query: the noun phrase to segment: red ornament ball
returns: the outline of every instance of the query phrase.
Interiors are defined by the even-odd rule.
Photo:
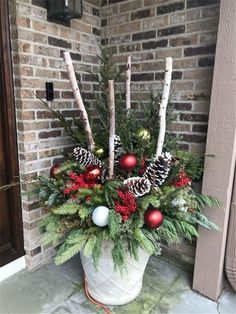
[[[50,170],[50,177],[52,178],[56,178],[57,175],[60,171],[60,164],[59,163],[54,165],[53,165]]]
[[[144,219],[145,223],[146,226],[151,229],[155,229],[161,226],[162,224],[164,219],[163,215],[160,210],[156,209],[150,209],[152,208],[148,209],[147,209],[144,215]]]
[[[85,181],[90,182],[96,181],[100,179],[101,177],[102,171],[100,167],[98,166],[92,165],[90,165],[86,167],[86,172],[85,170],[84,177]]]
[[[119,164],[122,169],[126,171],[130,171],[134,169],[137,165],[137,159],[135,155],[131,153],[127,153],[123,155],[122,155],[120,159],[119,160]]]

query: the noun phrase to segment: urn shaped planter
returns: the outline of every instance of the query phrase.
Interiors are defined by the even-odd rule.
[[[97,269],[95,268],[91,257],[88,257],[83,254],[83,249],[80,253],[81,259],[88,285],[88,291],[91,297],[97,301],[107,305],[122,305],[130,302],[138,296],[142,288],[143,278],[144,272],[149,259],[150,255],[140,248],[139,251],[139,260],[137,261],[129,255],[127,250],[127,271],[124,271],[122,275],[119,270],[115,271],[112,256],[113,243],[110,241],[104,241],[102,245],[100,258]]]

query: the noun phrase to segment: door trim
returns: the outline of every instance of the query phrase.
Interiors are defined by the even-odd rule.
[[[21,257],[4,266],[0,267],[0,282],[10,277],[21,270],[26,268],[25,257]]]
[[[0,64],[1,77],[0,84],[0,97],[4,100],[2,109],[0,108],[4,118],[3,125],[4,138],[7,139],[4,149],[7,155],[6,165],[7,173],[7,183],[9,183],[16,179],[19,180],[19,173],[16,129],[15,107],[14,98],[13,75],[11,54],[10,31],[9,14],[8,1],[0,1]],[[9,212],[11,224],[11,245],[6,245],[6,249],[4,250],[4,254],[0,259],[0,266],[4,265],[24,255],[23,228],[21,203],[20,186],[17,185],[2,193],[8,193],[9,204],[10,212]]]

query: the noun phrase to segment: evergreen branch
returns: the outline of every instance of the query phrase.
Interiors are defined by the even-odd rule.
[[[85,206],[79,205],[79,211],[78,209],[79,215],[79,217],[82,219],[80,220],[84,220],[89,217],[90,214],[92,210]]]
[[[68,201],[68,202],[56,208],[53,208],[52,211],[55,215],[72,215],[78,212],[79,208],[78,204],[76,202]]]
[[[155,253],[156,250],[154,245],[143,232],[141,229],[136,229],[134,232],[134,237],[138,242],[141,247],[147,252],[151,255]]]
[[[178,234],[183,236],[190,240],[195,237],[198,237],[198,233],[195,227],[191,224],[185,221],[175,220],[173,220],[175,226]]]
[[[156,194],[152,195],[143,196],[141,200],[141,206],[143,209],[147,209],[148,208],[150,204],[155,208],[159,208],[160,204],[160,200],[158,199]]]
[[[53,232],[57,233],[59,229],[60,225],[60,221],[59,217],[58,217],[54,215],[52,215],[51,217],[50,215],[50,219],[48,218],[47,224],[45,224],[45,228],[46,232],[53,233]]]
[[[174,152],[174,156],[179,159],[178,160],[180,169],[181,167],[186,172],[187,176],[193,180],[199,180],[202,176],[202,175],[204,168],[204,155],[203,155],[196,153],[178,150]]]
[[[90,256],[92,255],[96,245],[97,245],[97,238],[94,234],[94,236],[90,237],[87,241],[84,247],[84,251],[83,252],[85,256]]]
[[[47,246],[52,244],[54,245],[58,242],[59,242],[60,240],[63,236],[63,234],[52,232],[48,232],[44,235],[43,236],[41,240],[41,244],[44,246]]]
[[[121,215],[117,214],[114,210],[110,210],[109,215],[108,223],[109,231],[111,238],[114,239],[119,236],[120,232],[121,232],[120,227],[121,219]]]
[[[133,257],[137,262],[139,258],[139,244],[137,240],[132,238],[131,238],[129,239],[128,240],[128,244],[131,257]]]
[[[80,132],[78,132],[74,129],[71,127],[71,123],[70,120],[65,119],[63,115],[60,111],[56,110],[55,110],[49,106],[47,102],[46,102],[42,99],[40,97],[36,96],[42,103],[45,109],[51,113],[53,114],[54,119],[58,119],[61,123],[65,131],[74,141],[82,146],[84,146],[86,143],[85,135],[83,133],[83,128],[82,123],[77,120],[73,117],[72,121],[73,120],[77,125],[77,129],[78,128]]]
[[[118,268],[120,271],[122,273],[126,264],[126,255],[123,244],[121,239],[117,239],[114,243],[114,246],[112,250],[112,254],[114,265],[115,270]]]
[[[82,230],[80,229],[73,229],[68,235],[66,241],[67,244],[71,245],[81,242],[83,240],[87,241],[87,237],[85,236],[84,235]]]
[[[96,240],[92,254],[93,262],[96,269],[97,269],[98,265],[98,263],[101,253],[101,249],[103,237],[103,233],[102,232],[97,234]]]
[[[158,234],[160,238],[164,240],[169,244],[175,243],[179,243],[180,241],[176,228],[173,222],[169,217],[165,217],[162,226],[155,232]]]
[[[39,230],[42,232],[45,232],[47,229],[47,227],[51,222],[56,223],[54,222],[58,223],[59,219],[60,218],[51,213],[50,213],[43,217],[43,218],[40,222],[39,226]]]
[[[212,230],[221,231],[221,229],[207,217],[200,212],[196,212],[198,211],[194,212],[190,217],[189,219],[190,221],[191,222],[197,224],[209,230]]]
[[[42,245],[46,246],[46,245],[58,243],[57,242],[65,235],[61,232],[59,232],[60,228],[60,218],[51,213],[50,213],[44,217],[41,221],[39,227],[40,232],[44,234],[41,240]]]
[[[104,193],[105,199],[109,207],[113,208],[114,207],[114,203],[113,198],[116,194],[116,190],[121,186],[121,182],[119,181],[109,181],[104,184]]]
[[[74,256],[81,250],[84,245],[86,240],[85,241],[84,236],[79,243],[78,241],[76,244],[72,244],[70,245],[66,242],[63,244],[61,246],[55,258],[55,264],[58,265],[62,264]]]
[[[216,198],[212,196],[206,195],[195,193],[194,194],[194,200],[196,201],[197,207],[197,208],[200,212],[202,208],[209,207],[213,207],[218,208],[223,206],[222,202],[220,201]]]
[[[153,254],[156,256],[160,254],[161,252],[160,239],[154,231],[155,230],[149,229],[145,229],[143,228],[142,230],[144,234],[153,244],[155,248],[155,252]]]

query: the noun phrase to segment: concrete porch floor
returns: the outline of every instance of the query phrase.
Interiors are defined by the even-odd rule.
[[[5,280],[0,283],[0,314],[8,313],[15,314],[21,313],[28,314],[38,313],[65,314],[69,313],[88,314],[104,313],[103,310],[89,302],[84,294],[83,287],[83,272],[78,256],[67,263],[59,267],[52,264],[47,265],[40,269],[32,273],[24,270]],[[170,313],[191,314],[195,313],[204,314],[230,314],[236,313],[236,296],[232,291],[225,289],[217,303],[210,300],[191,290],[192,274],[165,261],[158,258],[151,258],[148,264],[145,274],[142,292],[136,300],[127,305],[111,308],[112,313],[117,314],[157,314]]]

